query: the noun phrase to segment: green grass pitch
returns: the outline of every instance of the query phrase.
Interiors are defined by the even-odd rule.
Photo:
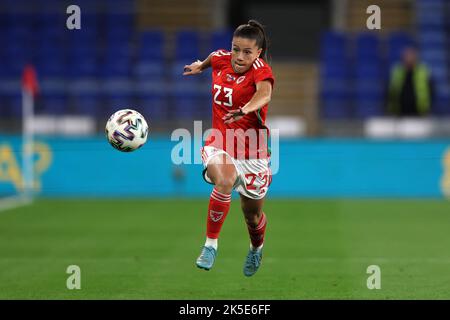
[[[207,203],[209,199],[197,200],[91,200],[81,199],[63,200],[41,199],[28,206],[0,212],[0,299],[296,299],[450,299],[450,202],[437,200],[267,200],[265,206],[268,223],[262,268],[252,278],[243,277],[242,269],[249,242],[246,228],[238,201],[234,200],[219,241],[219,254],[213,270],[206,271],[196,268],[195,262],[204,240]],[[81,290],[68,290],[66,286],[68,265],[78,265],[81,269]],[[381,289],[369,290],[366,286],[368,265],[378,265],[381,270]]]

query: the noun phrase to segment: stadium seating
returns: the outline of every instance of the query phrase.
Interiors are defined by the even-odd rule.
[[[210,106],[210,72],[205,72],[198,76],[186,78],[182,76],[184,65],[207,56],[211,51],[221,48],[229,49],[233,30],[225,29],[206,32],[190,29],[176,29],[171,32],[158,29],[137,29],[135,11],[128,0],[98,1],[81,0],[76,3],[83,7],[82,29],[68,31],[65,27],[65,15],[57,14],[58,10],[65,10],[65,4],[58,0],[38,1],[23,1],[3,0],[0,7],[0,81],[7,85],[0,85],[0,95],[8,115],[20,115],[17,90],[13,90],[6,84],[19,81],[24,66],[29,63],[35,64],[39,80],[49,83],[64,83],[64,90],[44,85],[40,100],[41,112],[60,114],[73,112],[100,117],[111,109],[135,104],[140,105],[156,118],[167,119],[176,114],[187,118],[206,117]],[[450,81],[449,5],[443,0],[417,0],[417,34],[398,31],[384,34],[377,32],[324,32],[320,38],[321,48],[319,57],[320,69],[320,99],[322,115],[327,118],[339,119],[356,117],[363,118],[383,114],[389,69],[400,59],[401,53],[406,46],[417,44],[423,61],[429,66],[436,85],[436,114],[450,113],[447,91]]]
[[[175,47],[175,60],[185,60],[192,61],[199,58],[201,56],[200,37],[199,33],[193,30],[181,30],[176,32]]]
[[[148,115],[149,119],[158,120],[167,120],[170,108],[168,104],[167,85],[167,81],[161,78],[157,79],[147,79],[138,80],[136,84],[136,94],[137,102],[141,109],[144,116]]]
[[[432,112],[436,114],[450,114],[449,93],[449,86],[450,82],[449,71],[450,66],[449,31],[446,24],[450,15],[450,9],[445,10],[444,1],[440,0],[425,1],[421,0],[417,3],[419,13],[417,22],[418,28],[417,35],[399,31],[389,33],[384,36],[374,32],[344,33],[332,31],[325,33],[321,39],[321,51],[320,60],[321,70],[320,81],[321,85],[320,98],[322,109],[322,115],[326,118],[364,118],[383,115],[385,111],[387,83],[390,69],[401,59],[401,55],[404,49],[409,46],[417,46],[420,50],[420,58],[431,70],[433,81],[436,85],[436,95]]]
[[[372,32],[362,33],[357,35],[355,41],[355,53],[354,76],[354,88],[353,99],[355,116],[359,118],[365,118],[373,116],[378,116],[383,114],[383,105],[385,101],[383,84],[385,83],[386,75],[386,70],[383,70],[383,62],[381,48],[381,42],[378,36]]]
[[[321,42],[321,94],[322,116],[332,119],[347,118],[351,116],[352,112],[352,106],[348,89],[351,84],[351,65],[348,54],[349,48],[349,39],[344,33],[328,32],[322,35]]]
[[[199,76],[186,78],[182,76],[183,66],[205,56],[215,49],[230,47],[232,34],[230,30],[216,30],[209,32],[200,32],[186,29],[174,31],[173,44],[168,45],[168,38],[172,42],[172,37],[162,30],[156,29],[137,30],[134,15],[136,11],[131,8],[129,0],[99,1],[94,2],[85,0],[76,2],[83,10],[81,30],[65,30],[65,16],[56,13],[58,9],[66,10],[59,0],[43,1],[41,10],[37,10],[38,3],[34,4],[35,15],[29,12],[31,2],[27,2],[28,6],[22,6],[19,1],[5,0],[0,8],[0,43],[0,79],[0,97],[5,107],[5,115],[20,116],[20,90],[12,90],[8,83],[18,83],[25,65],[32,62],[36,69],[39,81],[43,83],[37,105],[36,112],[44,114],[57,114],[72,113],[102,117],[119,107],[139,106],[154,119],[168,119],[171,115],[189,118],[209,117],[210,101],[210,76],[207,71]],[[173,55],[165,54],[168,46],[173,47]]]
[[[450,30],[448,27],[448,21],[450,21],[450,7],[446,1],[442,0],[417,0],[417,29],[418,43],[421,53],[421,57],[430,69],[435,87],[434,113],[439,114],[450,114],[450,101],[449,97],[450,77],[450,53],[449,42]]]
[[[228,29],[223,29],[225,30],[221,30],[213,31],[211,34],[210,45],[207,53],[214,51],[218,49],[228,49],[228,51],[231,47],[232,35],[232,31]]]
[[[74,105],[74,113],[81,115],[87,115],[98,116],[101,114],[102,104],[102,98],[101,94],[100,85],[95,79],[82,79],[78,80],[74,80],[70,81],[70,87],[68,88],[69,98],[70,103]]]

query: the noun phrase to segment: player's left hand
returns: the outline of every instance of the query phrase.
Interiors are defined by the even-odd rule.
[[[239,120],[245,116],[245,114],[241,108],[239,109],[234,109],[229,111],[222,119],[222,121],[223,119],[225,124],[228,124]]]

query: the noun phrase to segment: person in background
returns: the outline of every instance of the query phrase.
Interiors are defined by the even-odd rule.
[[[392,68],[390,75],[388,93],[388,111],[390,115],[401,116],[425,116],[429,114],[431,109],[433,92],[433,88],[431,76],[429,69],[423,63],[419,62],[417,51],[414,47],[407,47],[402,54],[402,60]]]

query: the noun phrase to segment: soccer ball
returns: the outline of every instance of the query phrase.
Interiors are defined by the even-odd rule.
[[[109,118],[106,125],[105,132],[108,142],[116,149],[123,152],[131,152],[141,147],[147,141],[148,127],[146,120],[139,112],[131,109],[124,109],[116,112]]]

